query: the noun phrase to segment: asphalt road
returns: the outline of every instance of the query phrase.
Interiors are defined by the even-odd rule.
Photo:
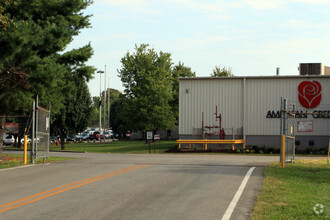
[[[203,155],[171,155],[166,154],[158,155],[109,154],[51,153],[53,155],[78,158],[82,158],[48,164],[28,166],[12,169],[0,170],[0,219],[116,219],[222,219],[226,211],[230,219],[249,219],[257,194],[261,190],[263,166],[272,161],[278,161],[279,157],[269,156]],[[247,182],[246,174],[253,169],[251,175]],[[242,190],[242,184],[245,180],[246,186]],[[239,200],[236,196],[241,193]]]

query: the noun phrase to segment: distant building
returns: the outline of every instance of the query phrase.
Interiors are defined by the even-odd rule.
[[[245,138],[247,145],[263,145],[276,147],[280,147],[280,120],[281,98],[287,98],[288,102],[288,109],[295,112],[295,119],[290,119],[288,122],[294,125],[296,132],[296,143],[302,147],[307,147],[312,145],[316,147],[327,147],[329,143],[330,131],[330,79],[329,68],[321,64],[300,64],[300,75],[294,76],[282,76],[278,75],[274,76],[238,77],[210,77],[180,78],[179,115],[179,137],[182,139],[212,139],[219,138],[219,120],[215,116],[217,105],[218,113],[222,115],[222,128],[224,128],[226,139],[239,138]]]

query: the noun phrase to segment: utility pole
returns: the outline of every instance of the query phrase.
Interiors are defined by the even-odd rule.
[[[100,73],[100,94],[99,109],[99,131],[101,135],[101,108],[102,100],[101,85],[101,74],[105,72],[100,70],[96,72],[99,73]],[[99,136],[99,140],[101,143],[100,134]]]

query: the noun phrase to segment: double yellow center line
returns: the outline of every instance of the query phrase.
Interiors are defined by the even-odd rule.
[[[31,196],[15,201],[1,205],[0,206],[0,213],[6,212],[6,211],[14,209],[40,200],[56,195],[69,190],[73,189],[101,180],[117,175],[130,171],[148,166],[150,166],[150,164],[144,164],[142,165],[137,165],[125,168],[115,171],[111,172],[101,175],[93,177],[76,182],[59,187]]]

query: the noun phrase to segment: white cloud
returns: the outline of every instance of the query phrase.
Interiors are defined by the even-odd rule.
[[[160,12],[160,10],[156,10],[155,8],[152,8],[154,1],[138,0],[98,0],[97,4],[99,4],[104,6],[118,8],[122,10],[126,10],[144,13],[149,14],[156,14]]]
[[[286,2],[287,1],[279,0],[241,0],[241,3],[248,6],[253,9],[260,9],[258,10],[267,9],[275,9],[283,7],[283,6]]]
[[[324,33],[325,30],[329,30],[330,26],[330,22],[320,23],[314,22],[307,20],[301,20],[294,19],[287,21],[283,26],[284,28],[288,28],[291,30],[297,29],[301,29],[305,34],[311,34]]]
[[[149,5],[148,2],[149,1],[139,0],[98,0],[98,2],[96,3],[109,6],[112,6],[124,8],[134,8],[139,7],[137,8],[146,7]]]
[[[199,13],[203,14],[208,17],[210,17],[214,19],[228,19],[229,17],[226,13],[228,7],[228,3],[224,1],[217,1],[210,3],[206,1],[190,0],[158,0],[161,1],[166,2],[175,5],[174,8],[180,7],[187,10],[191,12],[191,10],[195,13]]]
[[[318,4],[327,4],[325,5],[330,4],[330,1],[328,0],[294,0],[297,2],[303,3]]]
[[[209,35],[202,33],[198,33],[193,36],[185,38],[181,38],[177,39],[171,42],[169,41],[158,41],[160,45],[165,48],[169,48],[167,49],[171,51],[176,51],[175,53],[179,52],[177,51],[183,51],[198,50],[201,48],[205,48],[201,50],[203,50],[206,48],[212,48],[212,46],[222,44],[225,42],[230,41],[230,39],[226,37],[213,35]]]

